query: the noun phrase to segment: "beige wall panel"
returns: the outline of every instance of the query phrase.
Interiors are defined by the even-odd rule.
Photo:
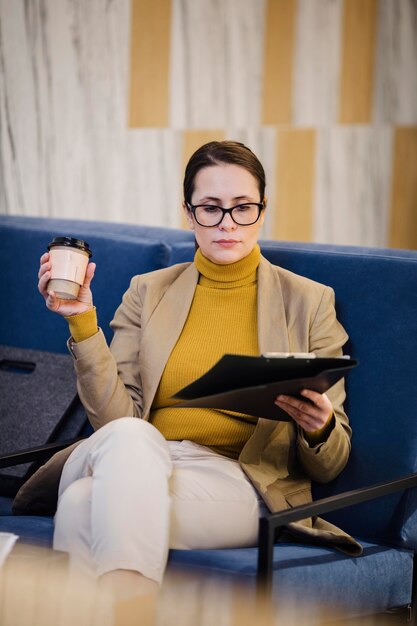
[[[310,127],[334,124],[338,119],[341,36],[343,5],[343,0],[298,0],[297,5],[296,34],[296,42],[294,54],[293,87],[293,106],[292,121],[294,125],[301,127]]]
[[[393,141],[391,127],[387,126],[353,125],[341,125],[318,129],[317,136],[315,187],[315,204],[313,214],[313,238],[315,242],[346,245],[387,246],[387,241],[389,204],[388,199],[390,194],[392,163],[391,158]]]
[[[28,3],[21,0],[0,2],[1,46],[2,68],[0,72],[0,185],[0,213],[123,221],[125,214],[124,192],[131,182],[126,178],[127,161],[126,138],[127,132],[127,100],[130,18],[130,0],[114,0],[106,6],[102,1],[72,2],[65,0],[48,0]]]
[[[129,127],[157,127],[168,125],[169,70],[170,37],[171,15],[171,0],[131,0],[131,55],[130,76]]]
[[[172,15],[170,67],[170,126],[177,129],[213,129],[233,126],[239,128],[259,126],[261,118],[262,69],[264,58],[264,34],[265,0],[172,0]]]
[[[189,159],[194,152],[202,145],[211,141],[221,141],[225,139],[225,135],[224,131],[219,129],[220,130],[192,130],[184,131],[183,136],[183,170],[184,170]]]
[[[390,246],[400,248],[417,249],[417,127],[396,128],[394,147],[393,168],[393,179],[391,201],[390,232]]]
[[[265,47],[263,89],[263,107],[262,111],[263,119],[263,124],[286,124],[292,121],[292,98],[293,64],[295,36],[296,4],[295,0],[268,0],[266,9],[265,30]]]
[[[182,178],[182,134],[178,131],[174,131],[168,128],[156,129],[143,128],[126,130],[126,140],[123,146],[124,153],[123,176],[125,183],[119,205],[126,221],[147,225],[154,225],[178,227],[181,221],[181,205],[180,182]]]
[[[183,165],[182,169],[181,184],[182,185],[184,171],[190,157],[200,146],[211,141],[221,141],[225,139],[224,132],[223,130],[189,130],[183,132],[183,146],[182,159]],[[181,227],[188,229],[188,226],[183,212],[181,218]],[[183,199],[182,190],[181,186],[181,199]]]
[[[342,54],[340,84],[340,123],[367,123],[371,121],[373,104],[372,99],[374,87],[375,45],[377,13],[377,0],[345,0],[342,29],[343,33]]]
[[[275,201],[274,206],[269,208],[274,212],[274,224],[273,235],[275,239],[302,241],[312,241],[312,220],[315,172],[315,155],[316,133],[315,129],[286,129],[277,131],[277,148],[275,174]]]
[[[378,24],[376,62],[375,66],[374,117],[374,123],[389,123],[398,126],[415,126],[417,122],[417,72],[416,68],[417,54],[417,0],[379,0],[378,13]]]

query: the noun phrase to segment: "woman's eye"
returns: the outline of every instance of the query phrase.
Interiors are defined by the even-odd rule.
[[[206,213],[210,214],[214,214],[219,212],[220,210],[218,207],[214,206],[205,206],[203,207],[202,207]]]
[[[246,204],[241,204],[243,205],[239,205],[235,208],[237,208],[239,212],[246,212],[252,209],[250,204],[244,205]]]

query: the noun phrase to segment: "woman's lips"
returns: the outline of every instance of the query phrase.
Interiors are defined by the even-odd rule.
[[[219,240],[216,240],[215,243],[223,247],[227,248],[232,247],[238,243],[240,243],[236,240],[230,239],[223,239]]]

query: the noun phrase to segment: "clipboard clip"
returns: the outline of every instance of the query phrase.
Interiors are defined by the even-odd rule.
[[[274,352],[267,352],[262,354],[262,357],[267,358],[293,358],[298,359],[296,358],[307,359],[305,358],[312,359],[317,358],[317,356],[314,352],[310,353],[304,353]],[[349,360],[351,359],[350,355],[345,354],[338,357],[344,359]]]

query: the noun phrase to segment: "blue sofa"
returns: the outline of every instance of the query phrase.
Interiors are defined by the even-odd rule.
[[[359,367],[348,374],[346,407],[353,429],[352,452],[347,467],[337,479],[326,485],[313,485],[315,502],[311,505],[268,516],[260,523],[260,549],[171,551],[170,565],[242,580],[271,594],[274,603],[290,597],[316,605],[329,604],[348,616],[382,612],[398,608],[404,611],[404,617],[417,623],[415,604],[416,591],[417,511],[417,422],[414,412],[417,406],[417,252],[411,251],[266,241],[261,241],[262,252],[271,262],[334,287],[338,317],[351,337],[345,351],[359,360]],[[0,262],[1,266],[0,345],[66,354],[67,327],[63,320],[47,312],[36,288],[38,259],[53,236],[67,234],[88,240],[98,266],[93,286],[100,325],[110,340],[109,322],[132,275],[180,262],[192,260],[194,251],[193,234],[186,231],[111,223],[24,217],[0,216]],[[351,558],[330,548],[292,543],[274,543],[286,523],[311,515],[321,515],[356,537],[365,548],[361,557]],[[12,515],[12,494],[0,493],[0,531],[12,531],[20,536],[20,540],[51,545],[53,521],[50,516]],[[0,468],[20,462],[44,459],[63,444],[60,437],[48,447],[23,455],[5,454],[0,458]],[[90,427],[84,421],[71,436],[88,435]]]

